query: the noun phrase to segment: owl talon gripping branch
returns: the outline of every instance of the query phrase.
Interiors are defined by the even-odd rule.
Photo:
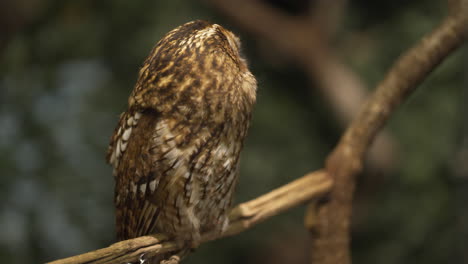
[[[144,259],[144,255],[146,254],[142,254],[141,256],[140,254],[139,260],[139,264],[144,264],[146,261],[146,259]]]
[[[178,264],[180,261],[180,257],[176,255],[172,256],[167,260],[164,260],[159,263],[161,264]]]
[[[140,70],[138,80],[128,101],[128,108],[121,116],[109,146],[107,159],[114,169],[117,238],[123,240],[154,233],[164,233],[184,245],[180,252],[187,252],[199,245],[201,233],[222,233],[226,225],[227,216],[239,172],[239,157],[249,125],[252,109],[256,99],[256,80],[249,70],[245,59],[240,56],[240,40],[231,32],[218,25],[203,21],[192,21],[169,32],[156,44]],[[158,263],[174,254],[149,258],[146,263]]]

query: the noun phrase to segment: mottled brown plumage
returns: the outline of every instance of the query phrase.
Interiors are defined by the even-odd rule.
[[[199,243],[201,234],[208,232],[221,233],[227,225],[226,213],[230,206],[239,171],[239,156],[248,128],[256,93],[256,81],[239,52],[239,40],[234,34],[220,26],[203,21],[193,21],[176,28],[164,36],[153,49],[141,68],[136,86],[130,96],[128,109],[122,115],[110,143],[107,158],[114,168],[117,236],[119,240],[128,239],[152,233],[165,233],[186,244],[186,248],[196,247]]]

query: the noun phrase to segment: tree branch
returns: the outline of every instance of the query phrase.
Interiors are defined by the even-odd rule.
[[[202,240],[205,242],[223,237],[235,235],[242,232],[267,219],[283,212],[288,209],[299,205],[312,199],[316,199],[322,197],[331,189],[332,184],[331,180],[324,171],[317,171],[308,174],[292,182],[274,190],[253,200],[240,204],[231,211],[230,216],[230,223],[225,233],[217,237],[213,237],[208,234],[203,234]],[[80,255],[50,262],[48,264],[111,264],[132,262],[136,262],[142,254],[147,258],[162,254],[179,250],[182,246],[170,240],[164,234],[157,234],[119,242],[108,247]]]
[[[392,67],[383,81],[377,87],[376,91],[364,106],[356,120],[349,127],[342,138],[342,144],[348,145],[355,152],[357,157],[361,157],[369,146],[377,133],[383,126],[398,105],[412,93],[425,78],[453,51],[461,45],[462,45],[467,35],[468,25],[468,8],[464,8],[467,13],[449,16],[436,28],[402,56]]]
[[[344,264],[351,263],[349,248],[350,237],[349,232],[353,195],[355,184],[354,178],[361,170],[364,157],[372,141],[385,124],[395,110],[440,63],[453,51],[463,43],[467,36],[468,16],[467,0],[463,0],[466,8],[461,8],[457,13],[448,17],[435,29],[401,57],[394,65],[366,103],[358,116],[351,124],[342,137],[338,145],[328,158],[326,164],[326,170],[335,180],[334,187],[330,195],[330,201],[317,209],[317,224],[312,228],[313,238],[311,247],[312,257],[312,263],[329,264]]]

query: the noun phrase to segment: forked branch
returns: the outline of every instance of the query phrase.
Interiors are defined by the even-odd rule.
[[[355,177],[362,169],[362,164],[369,147],[377,134],[382,128],[396,109],[440,63],[462,44],[468,35],[468,0],[460,0],[458,11],[449,15],[441,24],[428,34],[418,43],[399,58],[387,74],[383,81],[379,84],[375,92],[368,100],[356,118],[345,132],[335,150],[329,155],[326,165],[326,170],[333,178],[335,184],[328,203],[319,208],[317,212],[311,212],[317,216],[316,224],[312,229],[313,238],[311,247],[312,257],[312,263],[329,264],[346,264],[351,263],[351,255],[349,251],[351,214],[353,195],[355,184]]]

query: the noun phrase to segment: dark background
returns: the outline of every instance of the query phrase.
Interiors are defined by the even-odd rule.
[[[321,167],[326,157],[338,140],[342,130],[320,92],[311,85],[301,68],[278,55],[274,48],[248,33],[204,2],[181,0],[148,1],[106,0],[97,1],[31,0],[10,1],[2,0],[0,8],[0,263],[40,263],[104,247],[114,242],[113,195],[113,180],[110,167],[104,159],[110,136],[121,112],[126,108],[127,98],[134,85],[139,67],[151,48],[166,32],[183,23],[196,19],[206,19],[229,28],[241,37],[244,51],[259,82],[258,102],[241,163],[242,170],[236,201],[246,201]],[[438,68],[396,113],[387,127],[399,148],[391,168],[367,170],[359,179],[353,221],[353,258],[356,263],[468,263],[468,184],[467,47],[456,52]],[[347,64],[372,90],[397,57],[436,25],[446,13],[445,1],[380,1],[361,0],[350,2],[332,45]],[[238,236],[203,245],[183,263],[306,263],[308,234],[303,225],[304,206],[269,220]],[[292,15],[300,15],[309,7],[308,1],[276,1],[269,3]]]

